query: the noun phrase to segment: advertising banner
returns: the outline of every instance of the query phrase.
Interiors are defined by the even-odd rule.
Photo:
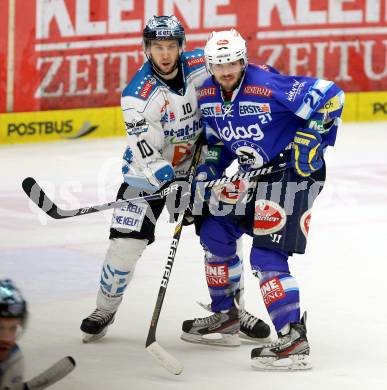
[[[125,129],[121,111],[119,107],[108,107],[106,108],[76,109],[72,110],[55,110],[39,112],[12,113],[0,114],[0,144],[39,142],[80,139],[85,137],[90,138],[95,138],[108,137],[118,135],[125,136]]]
[[[6,102],[7,88],[7,64],[8,58],[7,54],[8,50],[8,1],[0,1],[0,112],[6,112],[7,110]]]
[[[176,14],[186,28],[188,48],[203,47],[210,31],[237,28],[248,42],[250,61],[271,64],[283,73],[308,75],[333,80],[347,92],[387,91],[387,13],[386,0],[164,0],[3,0],[0,3],[1,27],[1,76],[5,73],[6,51],[5,42],[9,23],[5,23],[8,4],[15,3],[14,32],[13,86],[12,99],[8,96],[8,105],[3,101],[5,97],[3,80],[1,86],[1,100],[0,111],[34,111],[60,109],[119,106],[120,92],[144,60],[141,45],[141,34],[146,22],[153,14]]]

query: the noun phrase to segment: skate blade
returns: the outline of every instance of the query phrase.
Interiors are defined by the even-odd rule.
[[[294,355],[287,358],[279,359],[276,357],[266,357],[256,358],[252,359],[251,365],[254,369],[258,370],[267,371],[274,371],[272,370],[281,371],[289,371],[308,370],[312,368],[311,364],[310,364],[308,355]]]
[[[250,341],[254,343],[262,345],[266,345],[272,343],[273,341],[273,339],[269,336],[263,338],[251,337],[242,332],[239,332],[238,334],[239,338],[243,341]]]
[[[83,337],[82,342],[85,343],[90,343],[95,342],[101,339],[105,336],[107,332],[107,328],[106,327],[103,331],[97,334],[93,334],[83,333]]]
[[[241,345],[241,341],[239,339],[238,334],[229,334],[213,333],[205,335],[196,335],[184,332],[181,334],[181,339],[188,342],[207,345],[223,346],[228,347],[237,347]]]

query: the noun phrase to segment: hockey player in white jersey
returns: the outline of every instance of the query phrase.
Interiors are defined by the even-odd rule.
[[[123,169],[124,182],[118,191],[117,198],[132,197],[144,192],[151,193],[158,190],[166,183],[176,178],[185,177],[191,163],[194,147],[202,131],[202,123],[197,101],[197,91],[208,74],[206,70],[203,50],[197,49],[190,52],[184,52],[185,40],[184,28],[175,16],[154,16],[148,22],[143,32],[143,44],[145,54],[148,60],[135,75],[122,94],[121,103],[127,134],[128,146],[124,154]],[[129,204],[114,211],[110,232],[110,244],[101,273],[100,287],[97,297],[97,307],[91,315],[82,321],[81,329],[84,333],[84,343],[97,340],[106,334],[107,328],[114,320],[115,314],[122,300],[124,292],[132,277],[136,264],[146,247],[154,241],[155,222],[160,215],[165,204],[165,198],[145,204]],[[250,318],[244,329],[250,336],[254,336],[251,324],[267,325],[245,311],[242,318]]]
[[[139,69],[122,93],[121,106],[126,127],[128,146],[124,153],[122,170],[124,181],[117,194],[117,199],[135,196],[142,192],[152,193],[177,176],[184,176],[189,167],[195,143],[202,131],[202,125],[197,104],[196,90],[206,76],[202,49],[184,53],[185,39],[184,28],[175,16],[154,16],[148,22],[143,32],[143,48],[148,61]],[[148,244],[154,241],[155,222],[161,213],[165,203],[165,198],[145,204],[131,204],[114,210],[110,231],[110,245],[102,268],[100,286],[97,297],[97,308],[90,316],[84,319],[81,325],[85,342],[97,340],[106,334],[107,326],[113,322],[115,314],[122,300],[124,291],[131,279],[137,262]]]
[[[154,16],[148,22],[143,32],[143,44],[145,54],[148,60],[137,72],[122,94],[121,103],[127,134],[128,146],[124,153],[122,170],[124,179],[116,197],[121,199],[157,191],[166,183],[176,178],[185,177],[190,166],[195,145],[202,131],[202,123],[197,101],[197,90],[208,75],[205,66],[205,60],[201,48],[184,53],[185,39],[184,28],[175,16]],[[107,328],[114,320],[116,312],[122,300],[124,291],[131,280],[136,264],[146,247],[154,241],[155,222],[160,215],[165,204],[165,198],[145,204],[131,204],[114,210],[110,231],[110,243],[102,269],[99,290],[97,296],[97,307],[92,314],[82,321],[81,328],[84,334],[83,342],[97,341],[106,334]],[[250,318],[243,329],[252,336],[252,325],[256,324],[268,326],[245,311],[242,318]]]
[[[27,310],[26,303],[20,292],[11,280],[4,279],[0,281],[0,389],[11,389],[23,382],[24,370],[24,359],[22,353],[17,344],[17,338],[21,333],[27,318]]]

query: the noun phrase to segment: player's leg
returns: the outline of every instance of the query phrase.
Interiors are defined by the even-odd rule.
[[[200,230],[201,242],[205,251],[205,259],[206,279],[211,299],[211,304],[209,308],[214,314],[207,317],[188,320],[183,323],[183,331],[182,340],[200,343],[222,345],[241,345],[238,336],[240,330],[246,332],[245,336],[256,341],[266,339],[270,332],[270,327],[261,320],[246,311],[241,303],[241,309],[235,305],[236,297],[240,297],[241,289],[240,279],[241,281],[242,264],[238,255],[236,241],[243,234],[244,230],[238,227],[236,222],[228,218],[216,217],[208,217],[203,223]]]
[[[123,298],[124,291],[132,279],[137,262],[148,244],[151,244],[154,240],[155,223],[162,211],[165,199],[144,204],[128,204],[127,206],[115,209],[111,224],[109,246],[101,272],[100,285],[97,296],[97,307],[91,314],[82,321],[81,328],[84,334],[83,342],[95,341],[103,337],[107,332],[107,328],[114,320],[116,312]],[[117,199],[134,196],[131,190],[129,195],[128,186],[124,183],[118,192]]]
[[[234,303],[234,297],[239,291],[239,283],[241,271],[241,264],[239,258],[236,254],[236,240],[244,233],[226,218],[221,218],[210,216],[203,223],[200,230],[200,237],[201,243],[205,251],[205,266],[207,283],[212,302],[210,310],[214,312],[211,316],[184,321],[182,339],[189,342],[229,346],[236,346],[241,344],[238,338],[239,326],[239,313]]]
[[[278,335],[278,340],[271,345],[266,346],[262,348],[255,348],[252,352],[252,363],[254,367],[265,369],[302,369],[309,368],[308,360],[309,350],[309,344],[306,335],[305,318],[300,319],[300,308],[299,289],[296,279],[291,275],[288,264],[288,256],[286,252],[270,249],[253,247],[251,253],[251,265],[254,275],[259,278],[260,287],[263,299],[267,309]]]
[[[236,297],[236,303],[239,309],[240,319],[240,326],[239,337],[244,340],[247,340],[260,343],[266,343],[271,341],[270,335],[271,331],[270,326],[262,320],[256,316],[247,311],[245,307],[244,292],[244,276],[245,278],[243,259],[244,259],[243,250],[243,237],[240,237],[237,241],[237,254],[240,260],[241,264],[241,274],[239,286],[239,293]]]
[[[301,179],[291,170],[287,170],[281,180],[274,178],[268,186],[271,200],[257,196],[255,203],[254,228],[254,243],[250,258],[253,272],[260,278],[261,292],[268,311],[278,335],[278,341],[272,345],[262,348],[256,348],[252,350],[252,363],[254,367],[264,369],[307,369],[311,367],[308,360],[310,349],[306,334],[306,314],[300,319],[300,309],[299,290],[295,278],[291,275],[288,264],[288,255],[294,253],[305,253],[312,204],[322,188],[326,172],[322,169],[306,180]]]

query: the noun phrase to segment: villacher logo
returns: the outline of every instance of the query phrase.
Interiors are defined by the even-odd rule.
[[[276,203],[268,200],[258,200],[256,201],[254,221],[254,235],[267,235],[276,232],[280,230],[285,226],[287,218],[286,214],[284,209]]]

